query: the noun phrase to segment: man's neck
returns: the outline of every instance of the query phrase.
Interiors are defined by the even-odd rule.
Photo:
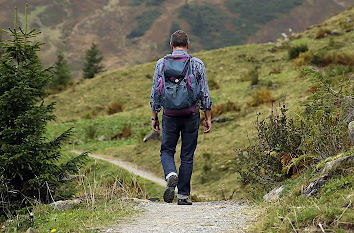
[[[188,48],[186,47],[173,47],[173,51],[180,50],[185,50],[183,51],[188,52]]]

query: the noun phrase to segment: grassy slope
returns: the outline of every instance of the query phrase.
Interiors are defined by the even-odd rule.
[[[320,223],[326,232],[353,232],[354,222],[353,224],[354,214],[353,206],[354,198],[354,167],[350,164],[345,166],[342,166],[331,173],[327,182],[320,190],[317,196],[310,197],[306,197],[300,193],[308,184],[318,178],[320,175],[311,168],[295,179],[284,182],[284,189],[281,199],[273,203],[262,203],[263,210],[260,215],[260,219],[249,231],[254,232],[321,232],[319,225]],[[354,150],[352,150],[337,156],[337,157],[353,155]],[[322,169],[324,166],[317,166]]]
[[[234,120],[224,123],[217,123],[213,125],[212,133],[206,135],[200,134],[198,148],[196,152],[195,169],[193,180],[193,189],[208,194],[213,197],[219,197],[221,187],[225,186],[226,191],[236,189],[239,195],[244,195],[236,182],[237,176],[232,170],[228,163],[234,156],[234,149],[246,146],[249,139],[255,136],[254,124],[257,113],[267,114],[270,110],[269,104],[254,108],[247,107],[246,103],[254,92],[254,90],[249,90],[250,82],[243,82],[239,79],[243,73],[255,66],[260,66],[260,83],[266,83],[270,81],[279,85],[278,89],[269,89],[272,95],[280,100],[285,98],[288,106],[293,114],[300,101],[306,98],[311,81],[302,77],[291,61],[287,60],[287,49],[270,44],[260,44],[231,47],[193,54],[203,60],[206,66],[209,79],[213,79],[220,84],[220,89],[211,91],[212,100],[214,104],[224,103],[228,100],[239,103],[242,107],[241,112],[234,112],[226,113]],[[162,176],[162,171],[159,161],[159,141],[145,143],[141,142],[142,136],[150,131],[150,119],[149,98],[151,86],[151,75],[154,69],[154,62],[107,72],[92,80],[85,80],[80,84],[60,94],[49,97],[48,101],[56,101],[58,121],[49,128],[51,134],[60,132],[71,126],[75,127],[75,138],[82,140],[83,144],[74,146],[78,149],[87,149],[104,153],[134,162]],[[343,25],[349,17],[353,17],[354,8],[329,20],[324,23],[296,36],[290,41],[290,45],[305,43],[308,44],[310,50],[316,51],[322,49],[337,51],[354,51],[353,39],[354,31],[344,33]],[[127,125],[131,127],[133,134],[131,138],[114,141],[97,142],[97,137],[104,134],[108,139]],[[202,167],[206,163],[202,155],[207,152],[211,154],[211,162],[212,168],[208,175],[208,181],[202,185],[201,181]],[[116,100],[124,105],[124,112],[109,116],[105,116],[105,107]],[[335,29],[343,34],[339,36],[330,36],[316,40],[312,39],[321,28]],[[91,124],[97,130],[95,140],[87,139],[85,131]],[[334,48],[328,47],[330,39],[341,44],[341,48]],[[268,74],[275,69],[280,69],[280,74]],[[84,120],[86,116],[96,117],[94,120]]]

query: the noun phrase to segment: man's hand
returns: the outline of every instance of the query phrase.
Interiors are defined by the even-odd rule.
[[[204,124],[204,133],[208,133],[211,129],[211,119],[205,119]]]
[[[206,112],[205,110],[204,117],[205,117],[204,124],[204,133],[208,133],[211,129],[211,110],[207,110]]]
[[[159,122],[159,120],[152,120],[152,128],[155,133],[159,133],[160,129]]]

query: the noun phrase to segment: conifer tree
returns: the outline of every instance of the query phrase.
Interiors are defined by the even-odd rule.
[[[96,74],[97,74],[103,71],[104,69],[104,67],[101,63],[103,59],[103,55],[102,57],[100,50],[98,48],[97,44],[96,44],[93,42],[92,41],[91,47],[86,51],[84,63],[83,68],[83,78],[88,79],[94,78]]]
[[[60,150],[63,143],[70,133],[70,128],[55,139],[48,139],[45,135],[47,122],[54,119],[54,103],[45,104],[46,88],[52,74],[51,69],[43,67],[37,53],[40,49],[41,44],[33,39],[40,33],[35,30],[27,31],[27,19],[25,29],[17,27],[17,13],[15,13],[15,23],[14,28],[7,31],[10,39],[2,44],[4,52],[0,59],[0,176],[0,216],[12,212],[16,209],[30,204],[31,200],[43,201],[48,202],[56,198],[56,191],[68,173],[74,173],[84,162],[87,154],[82,154],[67,161],[63,161]],[[27,17],[27,5],[26,7],[26,19]]]
[[[57,53],[57,60],[55,64],[54,65],[54,75],[52,80],[50,83],[50,88],[61,89],[65,88],[66,84],[67,85],[71,78],[71,75],[69,67],[67,62],[62,51],[61,53],[61,51]]]

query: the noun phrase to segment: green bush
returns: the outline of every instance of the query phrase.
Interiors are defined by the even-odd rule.
[[[302,148],[310,153],[313,153],[317,155],[319,159],[325,159],[349,148],[349,140],[347,130],[346,121],[345,119],[352,108],[353,104],[353,97],[354,91],[352,88],[352,79],[348,76],[340,76],[334,77],[325,73],[324,73],[308,69],[303,71],[314,80],[318,87],[316,91],[303,103],[304,107],[303,113],[299,116],[304,125],[306,131],[303,137]],[[340,91],[335,91],[335,88],[340,88]]]
[[[95,138],[97,135],[98,129],[97,131],[97,126],[95,125],[88,125],[88,126],[84,128],[85,138],[87,139],[91,139],[91,140],[95,139]]]
[[[302,110],[292,118],[288,116],[287,110],[284,105],[279,108],[280,114],[277,109],[273,109],[271,114],[268,118],[261,120],[257,120],[257,124],[258,137],[256,141],[244,150],[239,150],[235,160],[235,167],[237,172],[241,175],[241,179],[246,183],[257,183],[269,187],[276,182],[284,179],[290,176],[295,176],[309,166],[317,162],[336,155],[341,152],[347,151],[350,147],[346,124],[354,118],[347,119],[354,103],[353,99],[354,91],[352,87],[352,78],[348,75],[342,75],[344,71],[340,70],[337,74],[335,71],[323,73],[312,70],[307,70],[303,71],[316,83],[316,89],[312,95],[302,103]]]
[[[297,58],[300,54],[300,53],[304,53],[304,52],[308,51],[308,46],[305,44],[300,44],[302,45],[293,46],[295,47],[290,47],[288,50],[288,56],[290,60],[293,59]]]
[[[315,52],[313,51],[309,51],[302,53],[296,58],[294,62],[296,66],[300,67],[300,66],[312,64],[317,66],[324,67],[332,65],[341,65],[350,67],[354,66],[354,54],[350,52],[337,52],[335,51],[329,52],[325,50],[320,50]]]
[[[251,85],[257,85],[259,80],[259,76],[258,72],[256,68],[253,68],[248,71],[244,73],[243,72],[240,78],[240,81],[251,81]]]

